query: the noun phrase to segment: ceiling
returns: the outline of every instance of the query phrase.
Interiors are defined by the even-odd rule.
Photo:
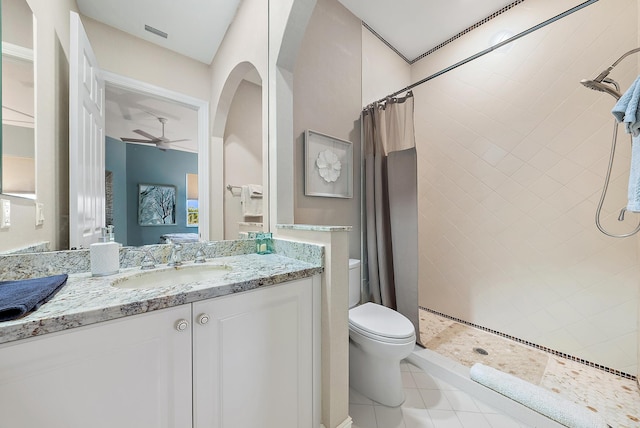
[[[81,14],[150,42],[161,46],[207,64],[210,64],[227,30],[235,15],[241,0],[94,0],[76,0]],[[167,39],[145,30],[145,24],[167,34]]]
[[[124,137],[142,139],[146,138],[133,130],[139,130],[158,137],[162,135],[162,124],[159,119],[163,118],[167,120],[164,126],[165,136],[171,140],[188,140],[170,144],[172,149],[197,153],[198,149],[197,131],[198,127],[197,112],[180,104],[144,94],[133,92],[129,90],[107,85],[105,93],[106,135],[116,139]],[[143,144],[147,146],[154,147],[154,145]]]
[[[241,0],[77,0],[80,13],[101,22],[204,63],[210,64],[230,24],[235,16]],[[364,22],[409,60],[413,59],[451,37],[513,2],[514,0],[367,0],[337,0]],[[145,30],[145,24],[168,34],[167,39]]]
[[[241,0],[92,0],[77,0],[80,13],[98,21],[209,65],[237,11]],[[393,0],[337,0],[371,28],[407,59],[411,60],[509,4],[514,0]],[[161,135],[162,127],[158,117],[166,117],[165,136],[171,139],[187,139],[191,141],[174,144],[176,149],[197,151],[197,115],[195,111],[170,102],[116,88],[107,88],[106,101],[107,123],[107,135],[117,138],[124,137],[139,138],[132,130],[139,129],[154,135]],[[166,39],[145,30],[145,24],[169,34]]]
[[[337,0],[371,28],[405,57],[405,59],[412,60],[455,35],[487,17],[505,6],[514,2],[513,0],[394,0]]]

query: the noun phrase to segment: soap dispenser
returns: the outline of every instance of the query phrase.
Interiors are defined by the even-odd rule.
[[[119,272],[119,245],[114,239],[113,226],[109,226],[108,228],[101,228],[101,235],[98,242],[90,245],[90,260],[92,276],[108,276]]]

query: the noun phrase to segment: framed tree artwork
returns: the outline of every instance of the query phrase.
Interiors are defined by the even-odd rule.
[[[144,226],[172,225],[176,225],[176,186],[170,185],[144,184],[139,184],[139,204],[138,215],[139,225]]]

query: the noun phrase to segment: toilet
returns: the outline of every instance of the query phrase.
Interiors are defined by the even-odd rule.
[[[394,407],[400,406],[405,400],[399,363],[411,353],[415,346],[416,338],[414,326],[405,316],[389,308],[371,302],[360,305],[361,260],[349,259],[349,382],[351,387],[370,399],[387,406]]]

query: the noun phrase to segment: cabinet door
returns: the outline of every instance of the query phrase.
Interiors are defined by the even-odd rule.
[[[319,286],[317,278],[301,280],[193,304],[194,321],[194,428],[301,428],[314,426],[314,363],[318,346],[314,318],[318,319],[318,311],[314,304],[314,287]],[[206,324],[197,322],[203,313],[210,318]]]
[[[177,307],[153,312],[11,343],[0,346],[0,425],[15,428],[61,427],[68,428],[171,428],[192,427],[191,354],[191,330],[189,326],[183,331],[176,330],[176,322],[181,319],[191,320],[191,304]]]

